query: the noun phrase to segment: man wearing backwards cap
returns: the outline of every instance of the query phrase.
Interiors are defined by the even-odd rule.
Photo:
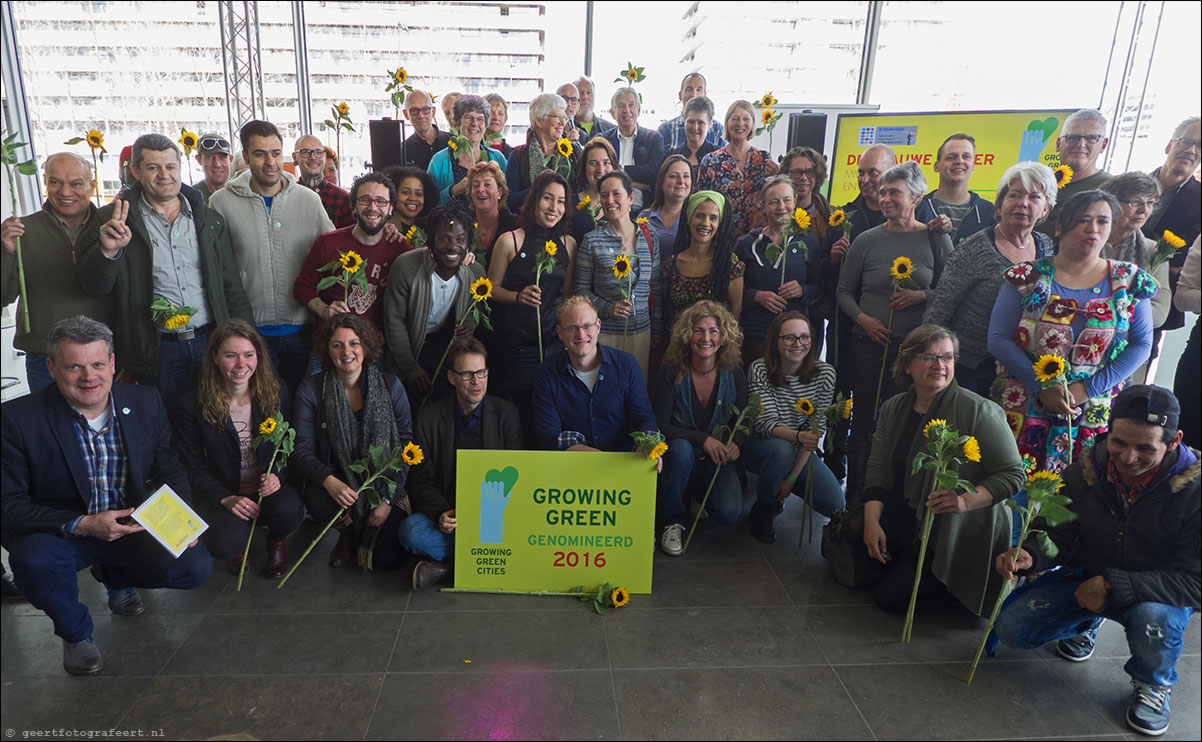
[[[1092,656],[1097,629],[1106,618],[1125,626],[1131,657],[1124,667],[1135,689],[1126,717],[1130,727],[1146,735],[1161,735],[1168,729],[1170,717],[1169,694],[1178,677],[1175,667],[1182,652],[1182,636],[1193,612],[1200,609],[1200,556],[1199,453],[1181,443],[1179,402],[1166,388],[1140,384],[1124,390],[1113,399],[1109,429],[1081,459],[1064,472],[1065,493],[1078,519],[1045,529],[1059,553],[1051,555],[1041,551],[1035,538],[1030,538],[1019,548],[999,554],[995,566],[1004,577],[1042,571],[1062,564],[1061,578],[1036,582],[1007,603],[997,619],[996,632],[1001,642],[1013,648],[1033,648],[1056,640],[1059,655],[1078,663]]]
[[[208,205],[210,196],[223,188],[231,177],[232,149],[230,143],[226,137],[217,133],[204,133],[198,138],[196,159],[205,173],[205,179],[194,187],[202,194],[204,204]]]

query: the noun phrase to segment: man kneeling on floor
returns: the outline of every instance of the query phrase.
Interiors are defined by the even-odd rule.
[[[1050,558],[1038,549],[1035,539],[1027,539],[1012,562],[1009,551],[999,555],[995,566],[1002,575],[1035,573],[1059,564],[1082,569],[1060,580],[1033,584],[1004,607],[995,626],[1000,642],[1015,648],[1033,648],[1055,640],[1060,656],[1078,663],[1092,656],[1097,630],[1106,618],[1124,625],[1131,656],[1125,666],[1135,690],[1126,716],[1129,727],[1148,735],[1161,735],[1169,728],[1171,687],[1177,682],[1176,664],[1182,653],[1184,632],[1193,612],[1200,609],[1200,513],[1198,452],[1181,444],[1179,401],[1166,389],[1141,384],[1123,390],[1112,402],[1109,433],[1064,473],[1065,490],[1079,519],[1046,530],[1060,554]]]
[[[56,323],[48,337],[48,369],[56,385],[2,405],[0,489],[1,539],[8,550],[16,584],[32,604],[52,618],[56,634],[63,638],[63,667],[72,674],[94,674],[101,669],[104,657],[93,642],[93,623],[87,608],[79,601],[78,570],[88,567],[108,590],[108,605],[113,614],[135,616],[145,609],[134,587],[191,589],[202,585],[212,573],[212,558],[203,546],[195,543],[176,559],[128,516],[161,484],[166,483],[185,501],[191,497],[185,470],[171,447],[171,430],[163,401],[155,387],[114,384],[113,334],[106,325],[79,315]]]
[[[429,560],[418,561],[412,579],[413,589],[419,589],[438,583],[449,574],[454,545],[456,452],[461,449],[474,450],[521,449],[522,432],[518,409],[510,402],[486,395],[488,384],[487,351],[479,339],[467,338],[454,342],[447,356],[447,377],[454,389],[454,395],[431,403],[418,414],[414,428],[414,440],[429,457],[425,464],[412,468],[409,492],[412,514],[399,526],[399,540],[408,551]]]

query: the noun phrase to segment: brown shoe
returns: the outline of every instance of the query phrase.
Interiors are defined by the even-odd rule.
[[[249,559],[244,568],[242,555],[234,558],[226,560],[226,565],[230,573],[236,576],[239,574],[240,568],[243,575],[247,574],[249,571]]]
[[[352,545],[351,536],[349,530],[339,531],[339,539],[330,556],[329,563],[330,567],[341,567],[355,560],[355,551]]]
[[[285,539],[281,537],[269,537],[267,541],[267,548],[268,560],[266,570],[267,576],[272,579],[279,579],[287,572],[289,565],[286,543]]]

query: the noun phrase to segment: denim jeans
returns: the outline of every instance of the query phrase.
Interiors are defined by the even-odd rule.
[[[756,494],[759,502],[770,504],[776,500],[776,489],[789,473],[795,461],[797,448],[792,444],[779,438],[751,438],[745,444],[742,451],[748,469],[759,474],[759,481]],[[813,509],[829,518],[835,510],[845,507],[845,498],[840,484],[828,467],[816,454],[811,456],[792,488],[793,493],[804,498],[809,470],[813,468]]]
[[[176,559],[147,533],[131,534],[110,542],[88,537],[64,537],[48,532],[38,532],[14,537],[9,545],[11,563],[15,584],[34,607],[45,612],[54,623],[55,634],[70,642],[82,641],[92,634],[93,623],[87,607],[79,601],[78,571],[94,565],[102,565],[102,575],[108,589],[139,588],[156,588],[193,589],[205,583],[212,573],[213,559],[202,543],[186,550]]]
[[[1193,613],[1192,608],[1149,602],[1136,603],[1120,608],[1109,608],[1098,614],[1081,607],[1073,595],[1084,579],[1074,578],[1063,582],[1034,585],[1027,589],[1001,611],[998,617],[995,630],[1000,641],[1011,648],[1030,649],[1052,641],[1069,638],[1092,628],[1100,618],[1107,618],[1124,626],[1132,655],[1123,669],[1136,681],[1157,686],[1173,686],[1178,678],[1175,668],[1183,649],[1183,634]]]
[[[277,336],[262,336],[273,367],[278,377],[284,382],[291,393],[295,394],[301,381],[308,375],[312,325],[304,325],[296,332],[289,335]]]
[[[48,369],[46,356],[35,354],[26,354],[25,361],[27,379],[30,395],[56,384]]]
[[[454,534],[443,533],[434,520],[421,513],[413,513],[402,522],[398,530],[398,540],[405,550],[419,557],[425,556],[440,562],[446,561],[453,556],[454,546]]]
[[[663,457],[663,470],[660,475],[659,488],[663,501],[662,517],[667,524],[685,524],[687,512],[684,497],[687,490],[699,501],[715,472],[715,465],[708,457],[698,458],[699,453],[690,442],[684,439],[673,439],[668,442],[668,450]],[[742,493],[735,466],[731,463],[718,468],[718,475],[706,504],[706,509],[718,525],[730,525],[737,520],[742,510]]]
[[[192,339],[180,341],[159,340],[159,373],[155,375],[139,375],[139,383],[157,388],[169,410],[172,410],[184,394],[195,388],[205,356],[210,330],[197,331]]]

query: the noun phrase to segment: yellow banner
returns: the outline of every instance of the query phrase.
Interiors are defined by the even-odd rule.
[[[976,139],[976,158],[970,188],[984,199],[992,201],[999,180],[1006,169],[1022,161],[1037,161],[1054,169],[1059,163],[1055,144],[1065,118],[1076,109],[1058,110],[998,111],[951,113],[907,113],[845,114],[839,116],[829,179],[829,198],[833,205],[841,206],[855,199],[859,192],[856,175],[860,154],[872,144],[887,144],[895,151],[899,162],[916,161],[922,168],[932,192],[938,187],[938,177],[933,168],[940,145],[952,134],[967,133]]]

